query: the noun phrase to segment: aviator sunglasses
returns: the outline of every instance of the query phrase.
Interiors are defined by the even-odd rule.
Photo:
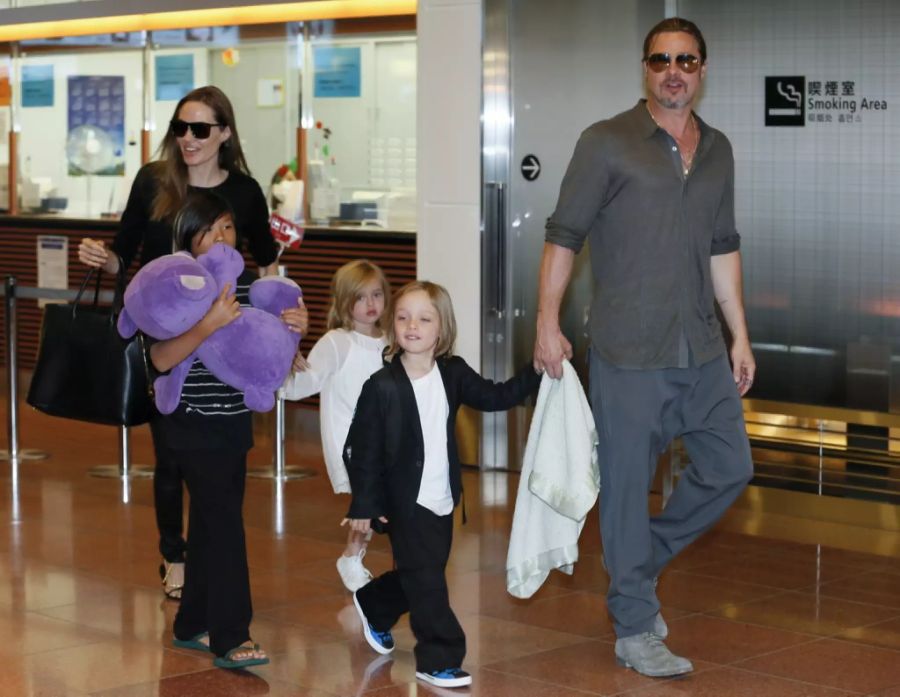
[[[186,135],[188,128],[190,128],[191,132],[196,139],[202,140],[206,139],[210,136],[212,127],[224,128],[224,124],[217,123],[197,122],[188,122],[178,119],[174,119],[170,122],[170,126],[174,135],[180,138]]]
[[[652,53],[644,59],[649,68],[656,73],[660,73],[668,69],[672,62],[673,58],[669,53]],[[687,53],[681,53],[674,57],[675,63],[680,70],[687,74],[691,74],[697,71],[701,64],[700,59],[695,55]]]

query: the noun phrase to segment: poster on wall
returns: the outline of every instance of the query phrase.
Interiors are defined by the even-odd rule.
[[[319,98],[347,98],[360,97],[361,91],[361,47],[331,46],[319,46],[314,48],[314,97]]]
[[[125,174],[125,85],[123,76],[69,76],[68,81],[68,134],[66,144],[66,153],[68,161],[68,172],[70,176],[92,175],[111,176],[120,176]]]
[[[257,80],[257,107],[281,107],[284,103],[284,81],[280,78],[262,78]]]
[[[52,107],[54,103],[54,73],[52,64],[44,64],[40,65],[22,65],[22,108],[45,107]]]
[[[155,57],[156,101],[176,101],[180,99],[194,88],[194,54],[179,54],[177,55],[163,55]]]
[[[37,250],[37,285],[42,288],[63,289],[68,289],[68,238],[63,236],[39,235],[36,242]],[[52,302],[65,302],[39,299],[38,306],[43,307]]]

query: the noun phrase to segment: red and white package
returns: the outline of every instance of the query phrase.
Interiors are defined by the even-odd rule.
[[[270,219],[270,231],[274,238],[285,248],[298,248],[302,241],[304,236],[304,228],[278,215],[273,214]]]

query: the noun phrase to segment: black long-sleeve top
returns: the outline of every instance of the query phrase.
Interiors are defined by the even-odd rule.
[[[413,386],[398,355],[386,366],[371,376],[363,386],[344,449],[344,460],[351,482],[352,498],[347,518],[360,519],[411,515],[417,500],[424,464],[424,441]],[[539,387],[541,378],[530,365],[505,382],[496,383],[479,375],[462,358],[454,356],[437,360],[449,407],[447,438],[450,484],[454,505],[459,503],[461,492],[461,467],[455,435],[456,416],[461,404],[483,411],[503,411],[519,404]]]
[[[112,248],[122,259],[127,269],[140,247],[140,265],[172,252],[172,230],[169,220],[151,220],[150,215],[158,186],[158,173],[162,163],[154,162],[141,167],[135,179]],[[252,257],[259,267],[269,266],[277,257],[277,246],[269,230],[269,214],[265,198],[259,184],[250,176],[241,172],[230,172],[226,180],[217,186],[210,189],[224,198],[234,210],[239,250],[243,248],[244,240]]]

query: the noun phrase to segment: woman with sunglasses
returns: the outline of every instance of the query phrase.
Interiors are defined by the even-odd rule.
[[[111,250],[100,240],[86,238],[79,244],[78,256],[82,263],[115,274],[121,265],[129,267],[140,246],[140,265],[173,251],[172,221],[191,190],[213,191],[226,200],[233,210],[240,250],[244,241],[256,263],[266,274],[276,270],[277,248],[269,231],[267,203],[260,186],[250,175],[238,135],[232,106],[226,95],[217,87],[205,86],[192,91],[179,101],[159,150],[160,159],[143,166],[136,177]],[[165,455],[157,422],[150,422],[157,459],[154,477],[154,497],[162,560],[160,572],[166,597],[180,599],[184,580],[183,487],[181,474]]]

